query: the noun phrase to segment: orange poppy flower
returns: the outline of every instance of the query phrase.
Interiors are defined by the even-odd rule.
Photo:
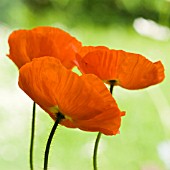
[[[58,59],[51,57],[42,57],[34,60],[32,62],[28,63],[21,68],[19,72],[19,85],[21,89],[41,107],[55,120],[59,112],[63,114],[65,118],[59,123],[67,127],[74,128],[78,128],[87,131],[99,131],[107,135],[117,134],[120,126],[121,117],[124,113],[120,111],[115,101],[110,93],[101,80],[97,76],[90,74],[86,74],[79,76],[71,71],[66,69],[60,62]]]
[[[96,75],[105,82],[111,84],[118,85],[124,88],[129,89],[140,89],[162,82],[165,76],[164,73],[164,68],[161,62],[159,61],[153,63],[140,54],[136,54],[127,52],[120,50],[111,50],[106,47],[96,47],[88,46],[86,47],[82,47],[82,48],[79,53],[76,57],[77,61],[75,62],[82,73],[92,73]]]
[[[38,27],[31,30],[19,30],[12,32],[12,33],[9,37],[8,41],[10,49],[10,53],[8,56],[18,67],[19,68],[21,67],[28,62],[29,62],[34,58],[36,58],[44,56],[52,56],[57,58],[61,61],[64,66],[70,69],[74,66],[73,60],[75,59],[75,53],[79,50],[81,46],[81,42],[80,42],[66,32],[58,28],[57,28],[45,26],[43,27]]]

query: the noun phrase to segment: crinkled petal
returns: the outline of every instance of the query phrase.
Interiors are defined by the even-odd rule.
[[[63,66],[61,65],[60,61],[54,58],[50,57],[44,57],[37,59],[35,59],[31,62],[25,65],[20,69],[19,84],[22,90],[26,92],[33,100],[43,108],[53,113],[57,113],[59,111],[65,115],[67,119],[78,120],[86,120],[91,119],[102,112],[106,109],[113,108],[120,112],[118,108],[116,103],[105,86],[100,79],[93,75],[84,75],[80,77],[76,74],[68,70]],[[96,88],[92,86],[95,84],[100,84]]]
[[[12,32],[8,39],[10,50],[9,58],[20,68],[23,65],[35,58],[46,56],[52,56],[58,58],[62,63],[65,67],[69,68],[69,69],[73,67],[74,65],[73,61],[75,60],[75,53],[78,52],[81,46],[81,43],[73,37],[66,32],[58,28],[50,27],[45,26],[47,27],[38,27],[31,30],[19,30]]]
[[[138,54],[130,53],[120,50],[112,50],[101,48],[101,50],[98,49],[88,53],[84,56],[83,57],[79,55],[78,53],[76,57],[80,71],[87,74],[92,73],[96,75],[101,79],[107,82],[114,80],[116,81],[116,85],[119,85],[127,89],[140,89],[162,82],[165,76],[164,73],[164,68],[161,62],[160,61],[153,63],[145,58],[144,56]]]
[[[111,108],[111,109],[106,110],[92,119],[86,120],[73,121],[74,125],[76,125],[79,129],[87,131],[96,132],[100,132],[106,135],[116,135],[119,131],[121,120],[121,115],[119,111],[114,109],[115,108]]]
[[[100,132],[106,135],[115,135],[119,133],[119,129],[121,124],[121,116],[124,116],[125,114],[125,112],[118,112],[120,111],[113,109],[115,108],[110,108],[112,109],[106,110],[92,119],[86,120],[71,120],[71,121],[67,119],[63,119],[61,123],[61,125],[63,125],[69,128],[78,128],[85,131],[94,132]]]
[[[129,53],[126,57],[122,66],[120,65],[118,69],[119,73],[118,75],[119,85],[125,88],[130,89],[140,89],[145,88],[149,86],[157,84],[163,81],[165,77],[164,72],[164,68],[161,62],[159,61],[153,63],[145,58],[144,56]]]
[[[92,52],[98,50],[109,50],[109,48],[104,46],[81,46],[83,47],[79,50],[78,54],[79,52],[79,55],[83,57],[90,52]]]

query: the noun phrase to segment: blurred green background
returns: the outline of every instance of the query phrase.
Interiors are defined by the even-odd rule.
[[[119,135],[113,136],[102,136],[99,148],[98,161],[99,170],[170,170],[170,94],[169,90],[170,78],[170,32],[169,28],[170,24],[170,1],[166,0],[80,0],[17,0],[13,1],[7,0],[1,0],[0,5],[0,109],[0,170],[29,170],[29,147],[32,110],[32,101],[19,88],[17,84],[18,74],[17,67],[5,56],[8,52],[8,37],[11,32],[16,29],[29,29],[41,25],[49,25],[61,28],[73,35],[85,45],[105,45],[114,49],[121,49],[131,52],[139,53],[154,61],[161,60],[165,67],[166,79],[159,85],[153,86],[146,89],[132,91],[123,89],[119,87],[115,87],[114,94],[120,109],[126,111],[126,116],[122,118],[122,124]],[[90,133],[81,131],[77,129],[69,129],[60,126],[57,130],[52,143],[49,162],[49,170],[92,170],[92,157],[94,144],[97,133]],[[34,158],[35,170],[41,170],[43,166],[43,156],[48,135],[53,124],[53,122],[49,116],[38,107],[36,122],[35,153]]]

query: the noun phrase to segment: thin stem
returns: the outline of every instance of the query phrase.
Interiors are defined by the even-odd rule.
[[[98,147],[101,136],[101,132],[99,132],[96,139],[94,148],[93,157],[93,166],[94,170],[97,170],[97,155]],[[114,85],[112,83],[110,86],[110,92],[112,95]]]
[[[47,170],[48,164],[48,159],[50,147],[52,139],[54,135],[56,129],[59,123],[63,118],[64,120],[64,116],[60,113],[58,113],[57,116],[57,118],[53,126],[48,139],[46,146],[45,154],[44,161],[44,170]]]
[[[98,149],[99,141],[101,137],[101,132],[99,132],[96,139],[95,144],[93,158],[93,166],[94,170],[97,170],[97,153]]]
[[[33,105],[32,118],[31,133],[30,148],[30,169],[33,170],[34,169],[33,166],[33,154],[34,140],[35,126],[35,116],[36,104],[34,101]]]

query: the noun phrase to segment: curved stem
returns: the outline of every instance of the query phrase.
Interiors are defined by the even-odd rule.
[[[93,158],[93,166],[94,170],[97,170],[97,154],[99,141],[101,137],[101,132],[99,132],[96,139],[95,144]]]
[[[33,170],[34,169],[33,166],[33,153],[34,139],[35,125],[35,116],[36,104],[34,101],[33,105],[32,118],[31,133],[30,148],[30,169]]]
[[[63,118],[64,120],[64,116],[60,113],[58,113],[57,116],[57,118],[53,126],[48,139],[46,146],[45,154],[44,161],[44,170],[47,170],[48,164],[48,159],[50,147],[52,139],[54,135],[56,129],[59,123]]]
[[[101,132],[99,132],[96,139],[94,148],[93,157],[93,166],[94,170],[97,170],[97,155],[98,147],[101,136]],[[110,92],[112,95],[114,85],[112,83],[110,86]]]

